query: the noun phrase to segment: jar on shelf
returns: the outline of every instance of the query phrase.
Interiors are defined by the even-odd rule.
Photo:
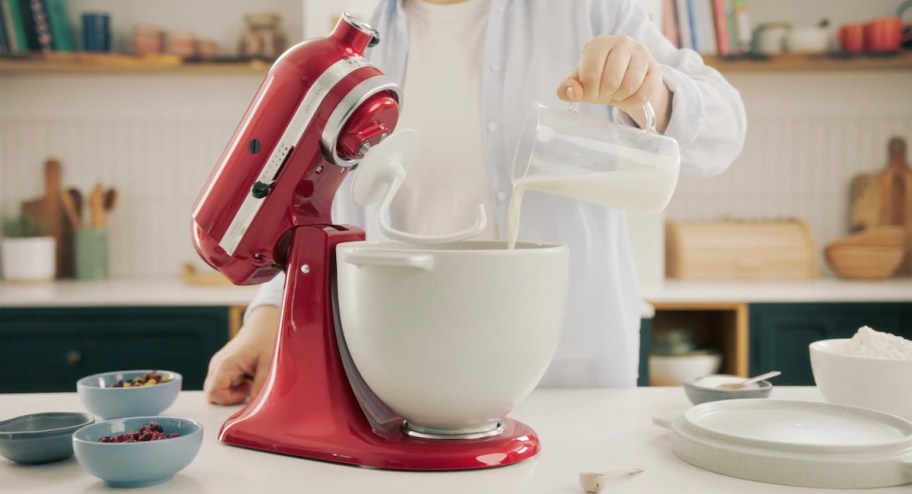
[[[241,34],[239,42],[239,56],[243,58],[274,60],[285,50],[287,39],[285,35],[279,27],[281,16],[276,13],[262,12],[260,13],[249,13],[245,15],[246,30]]]

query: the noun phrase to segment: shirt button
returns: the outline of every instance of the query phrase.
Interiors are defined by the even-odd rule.
[[[496,64],[492,64],[491,66],[490,64],[490,70],[495,73],[499,72],[500,70],[500,65]]]
[[[506,193],[501,191],[496,194],[498,200],[502,202],[506,200],[507,196],[507,194]]]
[[[490,133],[491,132],[495,132],[497,129],[497,124],[493,122],[490,122],[487,127]]]

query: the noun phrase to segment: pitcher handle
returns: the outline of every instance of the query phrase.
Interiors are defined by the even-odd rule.
[[[656,123],[656,115],[655,110],[650,101],[647,101],[643,106],[646,122],[645,132],[657,134]],[[572,90],[569,85],[566,90],[567,98],[569,100],[568,111],[575,113],[578,113],[579,109],[579,101],[572,101]]]
[[[646,122],[646,126],[645,131],[651,133],[658,133],[656,127],[656,114],[653,106],[649,100],[644,104],[643,109],[645,114]]]

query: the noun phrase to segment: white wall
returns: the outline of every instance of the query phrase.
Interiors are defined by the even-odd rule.
[[[245,27],[243,17],[247,12],[275,12],[282,15],[281,27],[292,43],[302,38],[302,0],[259,0],[252,2],[244,0],[68,0],[67,4],[77,40],[81,40],[81,13],[88,11],[110,13],[113,36],[113,47],[115,51],[126,52],[130,50],[133,24],[151,24],[179,32],[191,33],[198,37],[216,40],[222,55],[236,55],[239,35]]]

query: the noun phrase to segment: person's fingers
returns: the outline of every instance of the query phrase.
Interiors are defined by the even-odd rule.
[[[631,47],[623,43],[619,43],[614,46],[607,56],[599,85],[596,101],[600,103],[607,104],[612,100],[612,96],[620,86],[624,79],[630,62],[631,52]]]
[[[634,45],[632,48],[628,65],[620,83],[611,94],[602,94],[603,98],[607,98],[608,102],[619,102],[627,99],[639,91],[645,80],[650,67],[650,60],[648,53],[644,53],[645,48],[641,45]],[[603,73],[603,81],[605,77]]]
[[[224,360],[209,371],[204,384],[204,390],[208,401],[215,404],[224,405],[231,405],[241,403],[245,400],[249,391],[249,382],[244,378],[245,374],[239,367],[228,364]]]
[[[592,102],[597,101],[606,60],[613,47],[613,37],[597,37],[589,42],[583,50],[577,71],[578,75],[578,80],[583,90],[583,94],[582,99]]]
[[[574,71],[574,74],[562,81],[558,86],[556,92],[559,99],[568,102],[576,102],[583,98],[583,89],[578,80],[578,73]]]
[[[643,112],[642,108],[647,102],[652,100],[653,96],[661,90],[661,86],[664,84],[659,67],[652,63],[650,68],[647,72],[641,85],[635,92],[623,100],[617,103],[617,106],[629,114],[634,114],[637,112]]]

